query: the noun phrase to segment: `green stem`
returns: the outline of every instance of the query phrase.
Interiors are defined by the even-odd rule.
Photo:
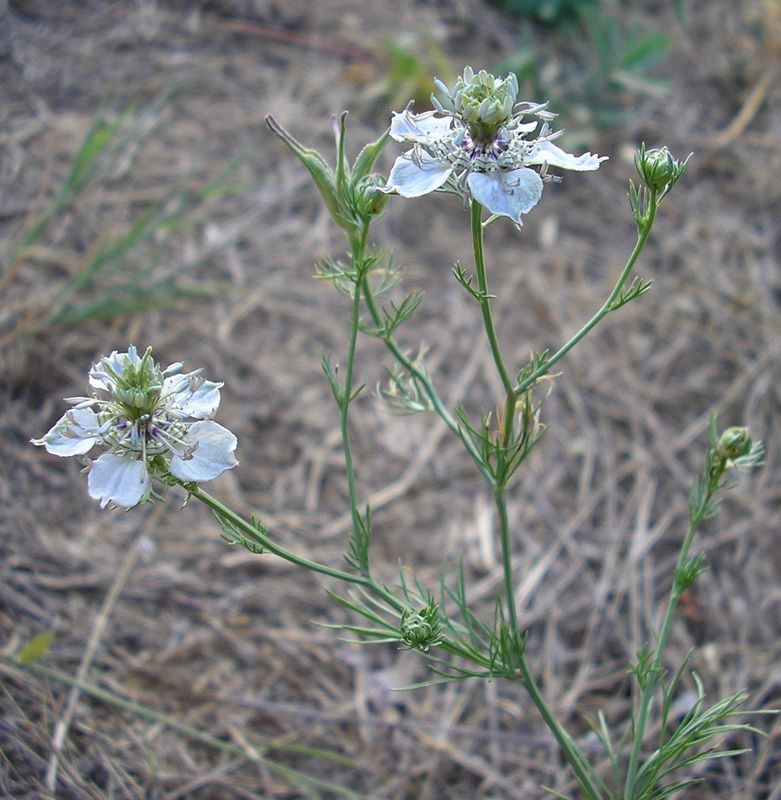
[[[389,607],[398,613],[402,612],[407,606],[389,589],[368,576],[346,572],[303,557],[274,542],[270,537],[195,484],[183,483],[182,485],[192,497],[200,501],[210,508],[220,517],[224,517],[246,534],[247,538],[258,544],[264,550],[298,566],[338,580],[360,586],[387,603]],[[481,667],[488,668],[490,661],[477,655],[454,640],[445,640],[439,645],[442,649],[451,654],[472,662]]]
[[[580,749],[575,742],[557,720],[552,710],[546,702],[534,680],[529,669],[524,656],[523,658],[520,679],[547,726],[551,731],[561,747],[569,764],[575,773],[580,786],[588,800],[601,800],[602,795],[589,774],[588,763]]]
[[[511,440],[515,405],[517,397],[503,360],[493,320],[488,293],[488,282],[485,266],[482,218],[482,206],[473,199],[470,204],[471,212],[471,227],[476,273],[483,321],[491,352],[505,391],[506,397],[503,419],[503,438],[506,447]],[[499,518],[505,594],[509,623],[514,636],[518,630],[517,616],[512,571],[512,558],[510,534],[506,503],[506,481],[502,479],[494,483],[494,494]]]
[[[352,397],[352,386],[356,348],[360,319],[361,285],[365,279],[364,266],[365,255],[369,226],[368,222],[362,229],[360,239],[352,241],[351,266],[360,276],[354,287],[350,337],[346,366],[343,391],[338,401],[340,413],[340,428],[346,468],[349,500],[354,536],[360,536],[361,523],[357,500],[356,480],[349,435],[349,407]]]
[[[461,436],[459,424],[444,405],[428,375],[404,354],[392,335],[383,336],[383,341],[398,363],[420,383],[436,414],[442,419],[449,429],[461,439],[483,475],[490,483],[491,477],[482,463],[480,453],[468,439]],[[364,278],[363,291],[367,306],[375,326],[379,328],[382,324],[382,318],[369,284],[369,280]]]
[[[494,495],[500,523],[500,535],[503,567],[504,585],[509,623],[514,636],[518,631],[518,626],[514,586],[512,574],[512,558],[510,534],[504,486],[497,486],[494,491]]]
[[[369,578],[334,568],[311,560],[299,555],[276,543],[267,535],[209,494],[196,484],[185,483],[183,486],[191,496],[200,501],[213,510],[219,517],[223,517],[243,532],[263,549],[292,563],[318,573],[346,582],[360,585],[373,590],[379,588],[375,582]]]
[[[704,518],[711,499],[718,485],[718,479],[712,480],[708,490],[695,515],[691,518],[689,527],[681,547],[665,612],[654,653],[654,657],[647,674],[646,682],[641,694],[633,735],[633,740],[624,791],[624,800],[634,800],[634,794],[637,778],[640,755],[650,712],[652,696],[660,682],[663,674],[663,657],[671,631],[681,594],[676,578],[686,561],[693,538]],[[725,469],[722,462],[721,473]]]
[[[458,424],[440,399],[429,377],[404,354],[392,335],[383,336],[383,341],[396,360],[420,383],[433,407],[435,412],[453,432],[458,433]],[[382,324],[382,318],[368,280],[364,280],[363,291],[366,303],[374,324],[379,328]]]
[[[471,227],[477,280],[480,296],[479,300],[485,329],[492,355],[506,394],[502,425],[502,435],[506,448],[512,440],[514,417],[517,400],[539,375],[535,375],[532,380],[514,387],[503,360],[491,312],[483,245],[482,206],[472,199],[471,204]],[[579,784],[589,800],[600,800],[601,796],[588,771],[588,763],[573,740],[556,719],[543,697],[532,677],[525,659],[522,654],[521,679],[543,719],[559,743],[577,777]],[[506,501],[506,481],[500,478],[494,485],[494,494],[499,519],[503,569],[504,588],[509,626],[513,637],[517,636],[518,624],[512,568],[511,541]],[[594,318],[590,324],[559,353],[546,364],[546,369],[582,338],[602,317]],[[605,306],[613,302],[631,269],[629,264],[620,283],[611,295]],[[640,252],[638,248],[632,264]],[[540,376],[546,370],[539,370]]]
[[[556,353],[545,360],[540,367],[524,379],[518,386],[513,389],[517,396],[533,385],[543,375],[549,372],[550,368],[569,352],[576,345],[608,314],[612,311],[612,307],[633,269],[644,247],[652,227],[657,206],[655,193],[651,192],[648,218],[639,234],[633,250],[626,264],[606,301],[585,325],[560,348]]]
[[[482,206],[473,199],[470,203],[471,213],[471,229],[477,280],[480,293],[480,304],[485,329],[494,361],[506,393],[508,397],[514,394],[513,385],[503,361],[493,321],[488,293],[488,285],[485,267],[483,243]]]

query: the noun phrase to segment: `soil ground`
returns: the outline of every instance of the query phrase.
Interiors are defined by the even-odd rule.
[[[331,117],[347,107],[351,148],[376,137],[416,85],[389,74],[389,39],[451,79],[465,64],[490,68],[533,40],[538,56],[537,79],[566,110],[556,124],[570,129],[568,144],[611,156],[599,171],[551,184],[520,232],[500,223],[488,229],[487,253],[500,335],[513,364],[563,341],[602,303],[634,243],[626,193],[634,150],[641,141],[696,155],[664,206],[638,271],[655,282],[652,292],[613,316],[564,361],[544,411],[549,431],[512,488],[510,506],[522,624],[529,631],[528,654],[555,712],[598,761],[601,751],[587,724],[601,708],[612,725],[625,725],[631,707],[627,663],[656,628],[686,520],[687,489],[702,460],[708,412],[717,409],[721,425],[746,424],[767,446],[766,466],[732,491],[697,543],[709,568],[685,599],[667,653],[673,666],[688,652],[710,700],[747,688],[747,710],[781,705],[781,268],[781,16],[774,0],[691,0],[682,23],[666,1],[610,6],[623,26],[635,21],[670,34],[670,52],[652,74],[666,83],[655,92],[626,80],[608,99],[622,113],[610,127],[596,126],[588,105],[562,96],[581,76],[572,50],[582,34],[524,25],[477,0],[137,2],[0,1],[0,247],[3,253],[0,305],[0,647],[7,658],[44,630],[55,636],[36,662],[150,710],[128,709],[4,661],[0,670],[0,793],[13,798],[290,798],[306,796],[299,784],[246,756],[259,743],[329,749],[352,764],[277,750],[267,757],[373,798],[544,798],[543,786],[576,795],[554,741],[518,687],[472,681],[404,692],[392,690],[432,677],[424,659],[391,645],[349,645],[324,624],[351,620],[326,596],[327,583],[275,559],[229,548],[207,512],[178,494],[130,512],[104,511],[89,500],[80,466],[29,446],[63,413],[62,397],[83,394],[88,366],[102,353],[151,344],[162,363],[180,361],[226,383],[218,420],[238,434],[240,466],[208,487],[239,512],[258,515],[287,547],[340,567],[349,525],[337,414],[319,366],[322,353],[346,353],[347,300],[313,277],[315,260],[345,249],[302,168],[263,125],[269,112],[305,143],[332,157]],[[488,620],[502,579],[491,496],[457,442],[429,418],[389,416],[368,392],[356,402],[352,430],[360,493],[374,508],[376,569],[391,582],[400,563],[433,589],[463,563],[473,599]],[[430,371],[449,404],[491,410],[500,389],[482,339],[480,314],[450,274],[455,260],[470,263],[467,215],[453,198],[430,196],[413,202],[393,198],[374,235],[405,271],[405,288],[425,291],[424,304],[400,335],[405,348],[427,344]],[[740,735],[722,743],[749,751],[731,760],[693,768],[703,782],[685,798],[781,799],[778,718],[751,718],[769,736]],[[120,120],[123,144],[30,241],[24,238],[59,193],[94,120]],[[148,210],[174,216],[125,253],[96,259]],[[358,379],[373,387],[389,360],[377,342],[360,341]],[[178,286],[167,306],[132,310],[144,289]],[[225,168],[232,183],[219,193],[201,190]],[[106,265],[93,280],[74,283],[94,263]],[[691,702],[694,683],[686,677],[681,703]],[[207,733],[232,749],[195,737],[192,729]]]

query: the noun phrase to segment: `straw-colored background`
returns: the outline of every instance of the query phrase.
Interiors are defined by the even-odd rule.
[[[281,754],[277,759],[377,798],[543,798],[542,784],[574,792],[551,737],[521,692],[501,684],[472,682],[404,693],[390,691],[429,676],[421,658],[391,646],[357,647],[317,624],[349,619],[327,599],[321,581],[272,558],[229,549],[204,509],[181,506],[181,496],[125,514],[89,503],[80,466],[28,446],[63,412],[61,397],[83,393],[88,365],[101,353],[152,343],[164,364],[178,360],[226,382],[219,420],[238,434],[241,466],[212,485],[211,491],[242,512],[259,514],[284,545],[339,566],[348,528],[337,415],[319,364],[323,351],[344,358],[346,299],[312,277],[314,260],[345,249],[301,168],[262,124],[267,113],[331,158],[331,115],[348,107],[352,153],[386,126],[392,97],[382,56],[386,35],[423,54],[433,41],[456,73],[465,63],[489,68],[518,48],[517,25],[477,0],[378,2],[52,3],[0,2],[0,240],[7,277],[0,298],[0,645],[10,655],[44,629],[56,634],[41,663],[84,679],[244,749],[270,739],[333,749],[355,760],[352,767]],[[550,430],[513,487],[511,499],[519,594],[531,661],[552,704],[587,749],[597,744],[587,725],[601,708],[617,724],[628,717],[627,663],[656,626],[686,518],[686,490],[702,459],[708,410],[716,408],[724,425],[746,423],[767,445],[767,465],[731,495],[697,542],[710,566],[684,604],[668,650],[673,665],[688,651],[711,699],[747,687],[751,709],[781,704],[779,405],[781,401],[781,180],[781,24],[773,1],[696,2],[682,27],[666,1],[615,10],[670,32],[673,49],[656,73],[670,82],[662,95],[623,92],[626,123],[608,130],[594,129],[582,107],[556,122],[579,135],[572,143],[611,156],[599,171],[550,184],[520,233],[502,223],[488,229],[487,252],[500,334],[516,367],[534,350],[558,345],[601,304],[635,237],[626,197],[633,150],[642,140],[696,156],[664,207],[638,271],[655,279],[654,291],[610,319],[566,360],[544,413]],[[46,798],[47,769],[62,798],[293,798],[304,794],[284,779],[155,722],[82,695],[69,707],[66,685],[4,666],[0,686],[0,795]],[[368,393],[356,403],[352,429],[360,492],[374,507],[376,570],[392,581],[400,561],[433,588],[463,560],[475,600],[489,619],[501,576],[490,496],[458,444],[431,418],[389,417]],[[481,337],[480,314],[449,273],[456,258],[469,263],[468,217],[456,200],[440,197],[393,201],[374,234],[406,271],[405,288],[425,290],[423,307],[400,335],[406,347],[429,346],[429,366],[444,397],[473,411],[493,408],[499,387]],[[235,158],[234,192],[202,203],[183,225],[156,233],[105,281],[110,288],[145,270],[145,282],[176,272],[189,290],[220,284],[214,299],[179,301],[173,308],[53,327],[41,324],[64,282],[142,211],[185,184],[199,187]],[[95,115],[130,106],[145,137],[50,224],[32,252],[12,254],[33,219],[57,192]],[[762,717],[769,739],[748,735],[726,742],[753,752],[703,771],[704,784],[686,798],[780,798],[779,724]],[[362,341],[357,376],[371,388],[388,357],[376,342]],[[538,29],[547,71],[567,70],[565,41]],[[68,728],[55,770],[50,739],[63,720]]]

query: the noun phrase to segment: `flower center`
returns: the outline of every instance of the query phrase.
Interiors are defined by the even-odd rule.
[[[111,415],[107,427],[106,442],[114,451],[138,453],[147,459],[167,452],[185,458],[190,457],[195,447],[186,440],[187,424],[166,414],[165,409],[161,408],[151,414],[145,413],[137,416]]]
[[[121,408],[123,415],[131,421],[138,421],[151,418],[159,404],[163,386],[163,375],[161,370],[152,359],[150,347],[138,362],[128,357],[119,373],[115,372],[108,362],[104,360],[105,369],[113,376],[115,385],[112,391],[112,400]]]
[[[472,140],[476,145],[483,146],[491,145],[502,133],[503,128],[510,122],[517,97],[518,89],[517,79],[512,74],[505,79],[497,78],[483,70],[476,74],[469,68],[458,80],[448,99],[456,117],[460,119],[466,127]]]

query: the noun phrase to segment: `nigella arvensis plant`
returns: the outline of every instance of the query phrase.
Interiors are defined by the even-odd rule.
[[[336,162],[333,168],[318,152],[299,143],[272,117],[267,124],[308,170],[328,212],[347,237],[348,252],[344,260],[323,259],[317,273],[349,298],[347,346],[338,371],[327,355],[322,364],[338,411],[352,531],[345,545],[343,569],[321,563],[283,547],[257,518],[246,519],[203,490],[200,484],[235,466],[236,437],[211,419],[218,405],[220,384],[207,381],[197,372],[182,375],[180,363],[161,370],[148,350],[140,357],[134,347],[100,360],[90,372],[91,397],[71,399],[73,406],[38,443],[59,456],[85,455],[97,447],[105,451],[89,465],[89,493],[103,505],[134,506],[152,496],[152,480],[181,485],[188,495],[213,510],[227,541],[257,554],[273,554],[353,589],[330,596],[361,619],[343,627],[363,638],[415,650],[431,661],[436,683],[467,678],[505,680],[521,685],[556,740],[584,799],[592,800],[659,800],[697,780],[696,774],[677,775],[676,770],[731,753],[723,748],[705,749],[716,738],[749,728],[733,718],[748,697],[742,692],[707,706],[700,682],[683,721],[668,712],[678,704],[685,666],[669,665],[665,652],[679,600],[703,570],[703,555],[688,555],[699,526],[717,513],[719,496],[728,487],[727,472],[758,466],[763,450],[744,427],[729,428],[720,435],[711,417],[704,463],[690,490],[688,516],[659,631],[633,656],[634,704],[616,736],[602,716],[593,725],[605,748],[592,760],[546,702],[534,662],[526,653],[528,637],[516,591],[514,524],[506,499],[513,479],[543,432],[542,411],[556,367],[603,319],[643,296],[652,285],[634,273],[660,204],[687,168],[664,148],[639,149],[635,161],[640,183],[629,185],[629,204],[637,229],[637,241],[602,305],[559,347],[533,354],[527,363],[511,364],[497,334],[492,294],[483,238],[486,224],[504,216],[516,224],[538,203],[549,169],[595,171],[604,158],[588,153],[574,157],[555,145],[547,104],[519,102],[516,76],[501,78],[467,68],[451,90],[439,81],[431,112],[394,114],[389,129],[364,146],[351,164],[346,157],[346,111],[335,121]],[[373,522],[370,506],[360,498],[351,446],[351,409],[362,388],[355,375],[356,353],[361,334],[381,341],[391,358],[388,388],[377,393],[393,412],[436,414],[463,447],[493,496],[503,577],[488,620],[472,606],[465,573],[442,577],[438,597],[419,580],[400,575],[397,585],[375,579],[372,556]],[[460,407],[449,409],[437,386],[439,377],[427,370],[423,346],[415,356],[399,344],[397,333],[423,303],[417,291],[382,302],[381,295],[400,285],[389,255],[372,247],[369,228],[395,196],[419,197],[435,190],[457,192],[471,211],[473,273],[457,262],[452,273],[479,309],[486,342],[502,386],[476,418]],[[412,147],[395,161],[387,180],[373,170],[390,137]]]
[[[183,481],[207,481],[238,465],[234,453],[238,441],[231,432],[211,419],[219,406],[221,384],[206,380],[199,370],[182,375],[182,363],[175,363],[164,369],[153,361],[151,346],[141,355],[132,344],[125,353],[114,352],[95,363],[89,373],[90,397],[65,398],[72,406],[44,436],[31,442],[58,456],[85,455],[97,447],[106,451],[88,465],[88,493],[104,507],[108,504],[129,508],[148,500],[152,493],[152,478],[166,480],[170,475]]]
[[[570,155],[553,143],[563,131],[551,132],[548,123],[556,116],[548,110],[548,103],[517,102],[518,84],[515,74],[501,80],[482,70],[476,74],[468,66],[451,90],[440,80],[435,81],[439,93],[431,98],[436,110],[415,114],[409,107],[391,118],[390,137],[413,147],[395,160],[385,190],[409,198],[418,197],[444,187],[468,199],[472,197],[494,215],[508,217],[521,226],[521,215],[529,212],[539,201],[543,188],[543,180],[549,167],[580,171],[594,171],[605,158],[587,152],[579,156]]]

